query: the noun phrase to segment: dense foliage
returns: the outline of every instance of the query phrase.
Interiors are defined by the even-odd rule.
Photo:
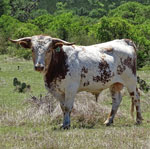
[[[115,39],[128,38],[132,39],[136,44],[138,48],[138,67],[141,67],[145,65],[150,65],[150,24],[150,1],[148,0],[109,0],[55,0],[0,0],[0,54],[7,54],[15,55],[29,59],[30,57],[30,50],[22,50],[21,47],[18,51],[15,46],[8,42],[8,38],[19,38],[27,36],[31,36],[37,34],[46,34],[63,39],[69,41],[76,42],[76,44],[88,45],[96,43],[104,42]]]

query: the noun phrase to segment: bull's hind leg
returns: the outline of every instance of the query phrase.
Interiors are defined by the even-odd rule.
[[[134,106],[136,109],[136,123],[139,124],[141,123],[143,119],[141,114],[140,99],[140,94],[138,90],[138,88],[134,87],[134,89],[133,90],[130,86],[130,88],[128,88],[130,95],[132,99],[131,110],[131,114],[133,118]]]
[[[119,83],[116,83],[112,85],[110,89],[111,94],[112,98],[112,108],[110,113],[107,119],[104,124],[107,126],[111,125],[113,122],[113,118],[114,120],[115,115],[117,112],[119,106],[122,100],[121,92],[120,92],[123,87],[123,85]]]

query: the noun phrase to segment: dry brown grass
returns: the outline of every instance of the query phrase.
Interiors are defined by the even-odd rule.
[[[56,123],[60,124],[62,120],[62,111],[60,107],[59,103],[55,98],[50,95],[52,94],[47,94],[47,95],[42,97],[42,96],[38,97],[32,96],[29,98],[24,100],[23,105],[27,104],[22,109],[15,111],[17,110],[7,110],[7,106],[4,111],[0,108],[1,113],[0,124],[10,126],[19,126],[24,125],[32,121],[35,125],[37,125],[43,123]],[[83,127],[92,128],[97,124],[103,124],[103,123],[107,116],[110,111],[111,104],[110,103],[110,107],[107,106],[103,104],[102,103],[105,98],[108,98],[109,102],[111,103],[111,100],[106,93],[106,92],[102,93],[99,97],[100,98],[98,102],[95,101],[95,97],[91,94],[86,92],[82,92],[82,93],[77,94],[74,105],[71,115],[73,125],[71,126],[76,127]],[[117,118],[126,117],[125,111],[120,111],[119,109],[117,116]]]
[[[83,93],[79,93],[76,98],[75,101],[71,116],[72,120],[75,121],[74,126],[75,127],[94,127],[98,122],[102,123],[104,120],[104,119],[108,113],[109,109],[108,107],[95,102],[95,98],[92,94],[85,92],[81,92]],[[41,119],[45,114],[49,115],[51,122],[61,122],[62,116],[62,111],[60,107],[59,102],[53,97],[49,94],[49,95],[43,97],[37,98],[38,97],[33,97],[27,100],[26,102],[31,103],[29,109],[28,107],[27,111],[33,111],[30,113],[33,113],[34,120],[38,118],[38,119],[42,120]],[[30,118],[32,117],[31,115]]]
[[[0,108],[0,125],[7,128],[6,129],[6,133],[0,134],[0,148],[17,149],[25,149],[29,148],[38,149],[62,149],[66,148],[70,149],[85,148],[89,149],[96,148],[107,149],[111,148],[120,149],[120,147],[123,149],[129,149],[133,148],[138,149],[149,149],[150,145],[150,134],[147,128],[147,125],[144,127],[135,126],[132,122],[132,125],[128,120],[129,115],[125,109],[120,108],[118,112],[116,117],[116,121],[117,121],[113,127],[106,127],[102,124],[104,120],[109,112],[111,107],[111,100],[108,91],[104,91],[99,97],[98,103],[95,102],[95,97],[91,94],[84,92],[78,94],[75,100],[74,108],[72,112],[72,126],[70,130],[66,131],[58,129],[59,128],[58,124],[61,123],[62,117],[62,113],[58,101],[54,99],[51,95],[47,95],[42,97],[36,97],[34,96],[23,101],[24,108],[19,110],[11,111],[5,107],[5,111],[3,110],[4,108]],[[142,104],[145,108],[145,112],[149,105]],[[124,90],[122,94],[127,95],[126,90]],[[149,96],[141,92],[145,97]],[[148,104],[149,104],[149,100],[144,100]],[[120,123],[125,124],[120,126]],[[107,105],[103,103],[109,103]],[[120,121],[123,119],[123,122]],[[93,129],[86,129],[91,128]]]

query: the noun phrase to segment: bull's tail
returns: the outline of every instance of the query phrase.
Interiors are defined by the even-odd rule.
[[[132,40],[128,39],[124,39],[124,40],[126,43],[134,48],[135,52],[139,50],[138,49],[134,42]]]
[[[133,120],[134,118],[134,99],[132,99],[131,108],[131,116]]]

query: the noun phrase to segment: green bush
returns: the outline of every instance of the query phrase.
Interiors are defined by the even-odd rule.
[[[116,39],[129,38],[131,37],[132,30],[130,30],[134,27],[130,24],[124,19],[117,17],[113,17],[111,18],[107,17],[103,17],[100,21],[91,28],[90,33],[91,34],[95,36],[100,42],[104,42]]]
[[[11,44],[8,40],[8,38],[16,39],[19,38],[23,37],[30,36],[37,34],[40,34],[41,32],[37,26],[33,24],[29,23],[22,23],[12,17],[6,15],[2,15],[0,18],[0,34],[1,32],[0,41],[0,54],[7,54],[7,53],[12,56],[22,57],[26,59],[30,59],[31,55],[31,52],[28,50],[23,50],[18,47],[19,49],[16,48],[16,45]]]
[[[2,35],[1,31],[0,34],[0,54],[6,54],[7,52],[7,43],[4,37],[4,35]]]
[[[11,56],[13,56],[26,59],[28,60],[31,59],[31,50],[21,48],[18,44],[16,48],[16,45],[12,45],[12,44],[8,46],[7,49],[7,53]]]
[[[33,20],[29,20],[29,22],[39,27],[39,28],[42,32],[46,29],[48,29],[49,22],[50,24],[53,20],[53,16],[49,14],[45,14],[43,15],[42,15],[38,17]]]
[[[14,32],[14,37],[17,38],[25,37],[30,36],[36,35],[41,33],[41,32],[37,26],[33,24],[29,23],[21,23],[23,24],[19,24],[21,25],[17,28],[15,34]]]
[[[120,6],[115,9],[110,11],[108,16],[110,17],[114,16],[112,17],[121,17],[128,20],[128,22],[129,22],[135,25],[140,24],[141,24],[148,19],[150,19],[149,17],[150,11],[150,6],[146,6],[141,4],[137,2],[130,2],[126,3]]]
[[[20,22],[12,17],[11,16],[3,15],[0,17],[0,32],[2,32],[5,37],[5,38],[9,38],[11,36],[15,34],[13,33],[15,33],[17,28],[20,26],[21,22]]]

